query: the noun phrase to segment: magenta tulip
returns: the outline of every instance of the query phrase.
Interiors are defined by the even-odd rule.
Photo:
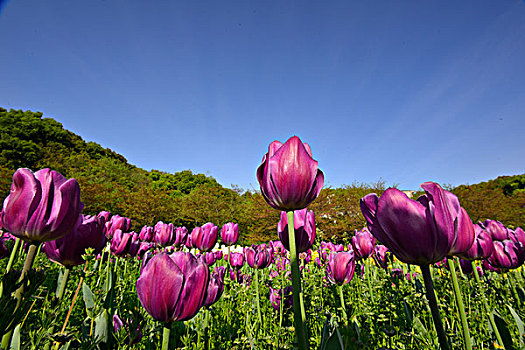
[[[355,267],[354,251],[348,251],[346,252],[341,252],[333,253],[329,256],[328,260],[327,271],[327,276],[330,282],[339,285],[347,284],[351,281],[354,275]]]
[[[82,257],[88,247],[94,249],[93,254],[96,255],[100,253],[105,246],[106,242],[106,238],[104,234],[104,218],[95,216],[82,216],[83,222],[67,235],[57,240],[46,242],[43,249],[47,257],[51,260],[62,265],[71,267],[82,264],[86,261]]]
[[[231,254],[230,252],[229,260],[230,264],[233,268],[238,270],[239,269],[243,267],[245,262],[244,254],[243,253],[233,252]]]
[[[116,229],[113,234],[111,241],[110,249],[112,253],[116,256],[121,257],[125,257],[128,253],[130,246],[132,242],[133,235],[130,233],[123,233],[121,229]]]
[[[207,289],[206,298],[204,302],[204,306],[207,307],[211,306],[219,300],[223,292],[224,288],[224,279],[226,267],[222,266],[216,266],[211,275],[209,280]]]
[[[223,243],[227,246],[229,246],[233,245],[238,242],[239,235],[238,228],[238,224],[230,222],[223,225],[223,226],[221,230],[221,239]]]
[[[113,215],[110,220],[106,222],[105,232],[106,236],[108,239],[112,239],[113,235],[114,234],[116,230],[121,230],[122,232],[126,232],[130,230],[131,228],[131,219],[117,215]]]
[[[144,225],[141,230],[139,234],[139,239],[144,242],[151,242],[153,241],[155,236],[154,232],[154,228],[150,226]]]
[[[359,231],[355,230],[355,233],[351,240],[353,249],[355,254],[355,258],[358,260],[367,258],[373,253],[375,244],[375,238],[366,227]]]
[[[482,260],[486,259],[492,255],[494,248],[492,237],[489,233],[478,224],[474,225],[475,237],[474,241],[470,249],[463,253],[457,255],[466,260]]]
[[[175,240],[174,229],[175,229],[173,223],[163,223],[162,221],[158,221],[154,227],[154,240],[156,244],[162,247],[168,246],[172,244]]]
[[[198,249],[203,252],[207,252],[211,251],[217,242],[218,238],[218,228],[213,223],[209,222],[204,225],[196,228],[192,231],[191,238],[192,245]]]
[[[175,240],[173,244],[173,246],[178,247],[182,246],[186,241],[188,236],[188,229],[185,227],[177,227],[175,230]]]
[[[391,254],[387,247],[383,245],[376,245],[374,249],[374,255],[373,253],[374,260],[379,268],[387,269],[389,261],[390,263],[391,261]]]
[[[510,239],[510,233],[508,229],[499,221],[487,219],[482,225],[483,225],[485,229],[491,236],[493,241],[501,241],[505,240]]]
[[[31,242],[42,242],[56,240],[66,235],[82,222],[80,214],[84,206],[80,199],[80,187],[75,179],[67,179],[55,170],[43,169],[33,173],[30,169],[23,168],[17,170],[14,174],[10,193],[4,201],[0,219],[3,229],[18,237]]]
[[[204,303],[208,286],[209,275],[208,266],[189,253],[183,252],[176,252],[170,255],[159,253],[146,263],[136,283],[136,287],[139,299],[142,305],[151,316],[158,321],[165,322],[184,321],[193,318],[198,312]]]
[[[458,240],[458,231],[466,222],[466,214],[462,211],[456,196],[445,191],[436,183],[428,182],[420,185],[427,193],[416,200],[409,199],[401,190],[393,188],[387,189],[380,198],[375,194],[370,194],[362,198],[360,202],[362,211],[370,230],[375,237],[386,246],[402,261],[409,264],[422,265],[432,264],[441,260],[452,252],[454,246]],[[459,253],[457,246],[454,252]]]
[[[499,241],[497,240],[493,241],[494,246],[494,250],[492,254],[488,259],[489,264],[494,267],[503,271],[511,269],[515,269],[519,267],[524,263],[525,259],[525,251],[519,242],[517,243],[509,239],[507,240]]]
[[[316,233],[315,216],[314,211],[309,211],[305,208],[294,212],[294,223],[296,242],[296,248],[298,253],[304,252],[311,248],[315,240]],[[281,213],[281,218],[277,226],[279,238],[285,248],[289,251],[288,224],[287,213],[283,211]]]
[[[263,197],[271,207],[283,211],[288,211],[301,209],[305,208],[318,197],[324,183],[324,175],[322,171],[318,169],[318,162],[313,159],[311,150],[308,144],[304,144],[297,136],[293,136],[283,144],[279,141],[275,141],[270,144],[268,152],[263,158],[262,162],[257,171],[257,176]]]
[[[263,269],[269,266],[272,260],[272,253],[271,249],[264,244],[259,245],[254,245],[245,249],[245,255],[247,264],[251,267],[257,269]]]
[[[292,286],[288,286],[284,288],[284,292],[282,289],[275,289],[269,286],[270,293],[269,297],[272,307],[279,312],[282,298],[282,294],[284,295],[284,299],[283,308],[285,310],[291,307],[293,302],[292,298],[293,294]]]

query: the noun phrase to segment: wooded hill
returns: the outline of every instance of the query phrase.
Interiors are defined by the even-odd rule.
[[[84,214],[95,214],[103,210],[131,218],[134,230],[139,230],[144,225],[153,225],[160,220],[192,228],[210,221],[220,226],[229,221],[238,222],[243,245],[277,239],[276,226],[279,219],[279,212],[269,207],[259,193],[223,187],[212,177],[185,170],[171,174],[157,170],[147,171],[128,163],[124,156],[93,142],[86,142],[79,136],[63,128],[62,124],[51,118],[44,117],[41,112],[0,109],[0,200],[8,195],[13,172],[20,167],[26,167],[35,171],[47,167],[58,171],[68,178],[74,177],[80,183],[82,200],[85,205]],[[502,177],[475,185],[463,185],[453,189],[474,221],[490,218],[499,220],[508,225],[525,227],[525,175]],[[348,242],[355,229],[360,229],[365,223],[359,208],[359,198],[371,192],[382,193],[386,187],[384,181],[371,184],[354,184],[337,188],[325,188],[320,196],[309,208],[315,211],[319,238]]]

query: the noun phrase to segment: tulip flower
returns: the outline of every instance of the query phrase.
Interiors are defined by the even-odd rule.
[[[275,289],[271,287],[269,287],[270,291],[269,299],[273,308],[279,312],[280,308],[282,298],[282,294],[284,294],[284,299],[283,308],[286,309],[291,307],[293,302],[292,295],[293,293],[292,286],[288,286],[284,288],[284,292],[282,289]]]
[[[114,230],[114,233],[111,242],[110,250],[115,256],[122,257],[127,256],[129,248],[132,241],[133,235],[129,233],[123,233],[121,229]]]
[[[164,247],[170,245],[175,241],[174,230],[174,226],[172,223],[166,224],[160,221],[154,226],[154,240],[157,245]]]
[[[315,215],[313,211],[308,211],[306,208],[301,210],[296,210],[294,213],[294,224],[296,244],[296,248],[298,253],[304,252],[311,248],[315,240],[316,232],[315,219]],[[277,227],[279,238],[286,250],[290,250],[288,231],[288,221],[286,212],[282,211],[280,220]]]
[[[198,249],[203,252],[209,252],[214,247],[217,242],[218,236],[218,228],[213,223],[209,222],[204,225],[200,227],[196,227],[191,234],[191,244]]]
[[[110,220],[106,222],[105,233],[108,240],[113,238],[112,237],[116,230],[121,230],[122,232],[126,232],[130,230],[131,228],[131,219],[117,215],[113,215]]]
[[[214,264],[217,260],[217,259],[216,255],[213,252],[203,253],[203,258],[207,265],[210,266]]]
[[[109,222],[112,215],[110,212],[106,211],[102,211],[97,214],[97,217],[101,217],[104,218],[104,222],[106,223]]]
[[[487,219],[483,224],[482,224],[485,229],[491,236],[493,241],[503,241],[509,239],[510,239],[510,234],[508,229],[499,221]]]
[[[230,264],[234,269],[238,270],[243,267],[243,266],[245,262],[244,254],[242,253],[232,252],[229,257],[229,260]]]
[[[186,241],[188,236],[188,229],[185,227],[177,227],[175,230],[175,240],[173,244],[175,247],[179,247],[183,245]]]
[[[266,247],[265,243],[260,245],[252,245],[252,247],[246,248],[245,253],[246,261],[250,267],[257,269],[263,269],[270,265],[271,261],[272,253],[271,249]]]
[[[3,229],[18,237],[31,242],[42,242],[55,240],[69,234],[82,220],[80,214],[84,206],[80,199],[80,187],[75,179],[67,179],[55,170],[43,169],[33,173],[30,169],[23,168],[18,170],[14,173],[10,194],[5,198],[1,215],[1,224]]]
[[[155,235],[154,231],[154,228],[150,226],[144,225],[141,230],[139,234],[139,239],[144,242],[152,242],[154,239]]]
[[[268,152],[263,158],[262,162],[257,171],[257,177],[261,188],[261,192],[264,198],[271,207],[283,211],[288,211],[301,209],[305,208],[318,197],[324,183],[324,175],[322,171],[318,169],[318,162],[313,159],[311,150],[308,144],[303,144],[297,136],[293,136],[283,144],[279,141],[275,141],[270,144]]]
[[[86,249],[90,248],[94,249],[93,254],[96,255],[100,253],[105,246],[106,242],[106,238],[104,234],[104,218],[95,216],[82,215],[82,223],[67,235],[57,240],[46,242],[43,249],[46,255],[50,260],[65,266],[71,267],[79,265],[85,262],[83,258]]]
[[[130,345],[138,344],[141,340],[143,335],[142,331],[140,328],[140,324],[138,324],[136,329],[133,332],[132,328],[133,324],[133,320],[130,322],[126,320],[124,323],[121,318],[116,314],[113,317],[113,321],[114,329],[115,333],[117,333],[124,329],[127,335],[124,341],[125,344]]]
[[[359,231],[355,230],[355,233],[351,240],[353,249],[355,253],[355,257],[357,260],[366,259],[373,253],[375,244],[375,238],[366,227]]]
[[[484,260],[491,256],[494,248],[492,237],[480,224],[476,224],[478,225],[474,225],[475,237],[474,241],[470,249],[463,253],[457,255],[466,260]]]
[[[383,245],[376,245],[374,249],[374,254],[373,256],[376,263],[378,267],[385,269],[388,267],[388,264],[391,260],[391,254],[387,247]]]
[[[331,254],[328,259],[327,272],[327,276],[330,281],[335,284],[340,285],[346,284],[350,282],[354,276],[355,266],[354,251],[349,251],[347,252],[339,252]]]
[[[209,280],[206,294],[206,298],[204,302],[204,306],[208,307],[212,305],[219,300],[223,292],[224,288],[224,277],[226,269],[224,266],[216,266],[211,275]]]
[[[143,268],[136,283],[136,287],[139,299],[142,305],[151,316],[158,321],[165,322],[184,321],[193,318],[197,313],[204,303],[208,286],[209,274],[208,267],[205,263],[201,262],[190,253],[182,252],[176,252],[170,255],[161,252],[150,259]]]
[[[221,230],[221,237],[222,241],[226,246],[230,246],[235,244],[238,240],[239,236],[238,228],[238,224],[230,222],[223,225],[223,226]]]
[[[493,253],[488,259],[489,264],[494,267],[501,271],[505,271],[511,269],[516,269],[524,263],[525,259],[525,251],[519,242],[515,242],[509,239],[501,241],[497,240],[493,241],[494,249]]]
[[[525,232],[521,227],[517,227],[514,231],[510,230],[510,237],[514,242],[518,242],[521,243],[522,246],[525,247]]]
[[[223,254],[222,250],[217,250],[219,251],[215,251],[214,253],[216,260],[218,260],[222,259],[223,255]]]

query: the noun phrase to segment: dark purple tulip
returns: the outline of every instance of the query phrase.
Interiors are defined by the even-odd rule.
[[[420,186],[425,190],[426,194],[415,200],[410,199],[400,190],[393,188],[387,189],[380,198],[375,194],[370,194],[360,199],[361,209],[370,230],[375,237],[386,246],[402,261],[409,264],[422,265],[432,264],[441,260],[451,252],[454,245],[458,240],[458,224],[463,225],[466,221],[456,196],[445,191],[436,183],[426,182]]]
[[[474,225],[475,237],[474,242],[469,250],[465,252],[457,255],[462,258],[466,260],[482,260],[486,259],[491,256],[494,249],[493,241],[491,235],[478,224]]]
[[[510,230],[510,237],[514,242],[518,242],[521,243],[522,247],[525,247],[525,232],[521,227],[517,227],[514,231]]]
[[[97,214],[97,217],[101,217],[104,218],[104,223],[109,222],[112,215],[110,212],[106,211],[102,211]]]
[[[223,254],[222,250],[219,250],[214,252],[216,260],[218,260],[222,259],[223,255]]]
[[[483,225],[485,229],[491,236],[494,242],[495,241],[501,241],[505,240],[510,239],[510,233],[508,229],[499,221],[487,219],[483,224]]]
[[[69,234],[82,220],[80,214],[84,206],[80,199],[80,187],[75,179],[67,179],[58,172],[47,169],[40,170],[35,173],[28,169],[20,168],[14,174],[10,193],[4,200],[1,216],[2,228],[10,233],[27,241],[40,242],[55,240]]]
[[[260,245],[254,245],[245,249],[245,253],[246,261],[250,267],[257,269],[263,269],[269,266],[272,260],[272,253],[271,249],[266,247],[265,243]]]
[[[116,230],[120,229],[121,231],[126,232],[130,230],[131,228],[131,219],[117,215],[113,215],[110,220],[106,222],[105,234],[108,239],[112,239],[113,236]]]
[[[354,252],[352,250],[347,252],[341,252],[333,253],[329,256],[327,268],[327,276],[330,281],[335,284],[340,285],[346,284],[350,282],[354,276],[355,266]]]
[[[154,244],[151,242],[140,242],[140,244],[138,250],[136,254],[137,259],[142,259],[145,253],[149,251],[150,249],[154,247]]]
[[[186,241],[188,236],[188,229],[185,227],[177,227],[175,230],[175,240],[173,244],[175,247],[179,247],[183,245]]]
[[[130,331],[130,327],[132,323],[126,320],[124,323],[116,313],[113,317],[114,330],[117,334],[123,328],[128,335],[123,342],[128,345],[132,345],[137,344],[141,341],[143,335],[139,324],[136,330],[131,333]]]
[[[276,241],[271,241],[270,240],[269,245],[272,250],[274,254],[274,256],[286,256],[287,252],[286,248],[284,246],[280,240],[274,240]]]
[[[137,257],[138,251],[139,253],[140,246],[142,242],[140,241],[139,234],[134,232],[131,232],[132,238],[128,248],[127,255],[129,257]]]
[[[207,252],[213,249],[213,248],[217,242],[218,238],[218,228],[213,223],[209,222],[199,228],[195,228],[192,232],[191,237],[192,244],[198,249],[203,252]]]
[[[172,244],[175,240],[174,230],[174,226],[172,223],[166,224],[159,220],[154,227],[154,240],[157,245],[164,247]]]
[[[315,216],[314,211],[308,211],[306,208],[304,209],[294,211],[294,223],[296,243],[296,249],[298,253],[304,252],[311,248],[315,240],[316,233]],[[289,251],[288,228],[288,221],[286,212],[282,211],[281,214],[281,218],[277,226],[279,238],[285,248]]]
[[[185,246],[189,249],[195,248],[194,247],[192,241],[192,236],[194,232],[197,228],[197,226],[192,232],[192,233],[187,235],[186,240],[184,243]],[[200,230],[200,226],[198,229]]]
[[[230,253],[229,261],[232,267],[236,269],[238,269],[242,268],[245,262],[244,254],[242,253],[241,253],[234,252]]]
[[[375,244],[375,238],[366,227],[359,231],[355,230],[355,234],[352,238],[351,243],[352,241],[352,246],[355,254],[355,258],[358,260],[367,258],[373,253]]]
[[[131,244],[133,235],[130,233],[124,233],[119,229],[114,231],[111,243],[110,249],[112,253],[116,256],[121,257],[125,257],[129,250],[130,244]]]
[[[492,254],[488,259],[489,264],[496,268],[503,270],[515,269],[522,265],[525,260],[525,251],[519,242],[517,243],[513,242],[513,241],[509,239],[502,241],[493,240],[494,250]]]
[[[403,270],[398,268],[392,268],[390,272],[391,277],[396,281],[402,278],[402,277],[406,277],[404,274]],[[409,278],[406,279],[409,280]]]
[[[374,249],[374,255],[373,253],[374,260],[376,263],[378,267],[385,269],[388,267],[388,263],[391,262],[391,254],[387,247],[383,245],[376,245]]]
[[[208,253],[204,253],[203,256],[204,260],[208,266],[214,265],[217,260],[216,255],[212,252],[206,252]]]
[[[263,158],[261,165],[257,168],[257,177],[261,188],[261,192],[264,198],[271,207],[283,211],[297,210],[305,208],[318,197],[324,183],[324,175],[322,171],[318,169],[318,162],[313,159],[311,150],[308,144],[303,144],[297,136],[293,136],[283,144],[279,141],[275,141],[270,144],[268,152]]]
[[[457,217],[454,223],[456,238],[449,252],[448,256],[452,256],[461,254],[467,251],[472,247],[475,237],[475,233],[474,226],[471,220],[466,211],[463,207],[460,207]],[[454,199],[458,198],[454,196],[454,197],[450,202],[454,203]],[[445,193],[453,196],[449,191]]]
[[[221,230],[221,237],[222,241],[226,246],[230,246],[236,244],[239,237],[238,226],[238,224],[230,222],[223,225],[223,226]]]
[[[104,234],[104,218],[95,216],[82,216],[82,223],[67,235],[57,240],[46,242],[43,249],[46,255],[50,260],[65,266],[76,266],[84,263],[85,261],[82,257],[85,253],[86,248],[90,248],[94,249],[93,255],[99,254],[105,246],[106,242],[106,238]]]
[[[11,238],[7,237],[7,233],[4,233],[0,228],[0,259],[4,258],[10,255],[10,252],[5,243]]]
[[[204,302],[204,306],[208,307],[212,305],[219,300],[223,292],[224,288],[224,277],[226,269],[224,266],[216,266],[210,277],[207,289],[206,298]]]
[[[284,292],[280,289],[275,289],[271,287],[269,287],[270,290],[270,294],[269,298],[272,306],[275,310],[279,311],[282,297],[282,294],[284,294],[284,298],[283,309],[286,310],[286,309],[291,307],[293,303],[293,299],[292,294],[293,293],[292,286],[288,286],[284,288]]]
[[[467,274],[472,274],[473,272],[472,262],[468,260],[465,260],[460,258],[459,261],[460,266],[463,273],[469,275]]]
[[[142,305],[151,316],[158,321],[163,322],[185,321],[195,316],[204,303],[209,277],[208,267],[205,263],[201,262],[190,253],[182,252],[176,252],[170,255],[160,253],[154,256],[143,268],[136,285],[138,296]]]
[[[139,239],[144,242],[152,242],[155,236],[154,232],[154,228],[150,226],[144,225],[141,230],[139,234]]]

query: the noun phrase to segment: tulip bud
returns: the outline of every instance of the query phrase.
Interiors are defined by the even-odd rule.
[[[158,221],[154,228],[154,240],[157,245],[164,247],[170,245],[175,241],[174,230],[174,226],[172,223],[166,224],[161,221]]]
[[[245,253],[246,261],[250,267],[257,269],[263,269],[269,266],[271,262],[272,252],[270,248],[266,248],[266,246],[260,245],[253,245],[252,247],[246,248]]]
[[[179,247],[183,245],[186,242],[188,234],[188,229],[185,227],[177,227],[175,230],[175,240],[173,244],[175,247]]]
[[[327,267],[327,276],[330,282],[339,285],[347,284],[351,281],[354,275],[355,267],[354,251],[349,251],[347,252],[341,252],[330,254]]]
[[[229,261],[230,263],[233,268],[238,270],[238,269],[242,268],[245,262],[244,254],[242,253],[233,252],[231,253],[230,254]]]
[[[366,259],[373,253],[375,244],[375,239],[368,229],[366,227],[359,231],[355,230],[355,234],[352,238],[352,246],[357,260]]]
[[[203,252],[208,252],[213,249],[213,248],[217,242],[218,236],[218,228],[213,223],[209,222],[202,226],[196,228],[192,231],[191,238],[192,245],[198,249]]]
[[[493,241],[501,241],[505,240],[510,239],[510,234],[508,229],[499,221],[487,219],[482,225],[491,236]]]
[[[113,236],[116,230],[121,230],[122,232],[126,232],[130,230],[131,228],[131,221],[129,218],[118,216],[120,215],[113,215],[110,220],[106,222],[105,227],[106,225],[106,230],[105,234],[108,239],[112,239]]]
[[[152,242],[154,238],[155,234],[154,233],[154,228],[150,226],[144,225],[139,234],[139,239],[144,242]]]
[[[378,267],[385,269],[388,267],[388,263],[392,260],[391,258],[391,254],[387,247],[383,245],[376,245],[374,249],[374,254],[373,256],[376,263]]]
[[[239,225],[231,222],[227,223],[222,227],[221,232],[221,238],[223,242],[226,246],[230,246],[236,244],[239,237],[238,226]]]
[[[18,170],[14,173],[10,194],[5,198],[0,220],[3,229],[18,237],[30,242],[42,242],[55,240],[66,235],[82,222],[80,214],[84,206],[80,199],[80,187],[75,179],[67,179],[55,170],[43,169],[33,173],[30,169],[23,168]]]
[[[263,158],[262,162],[257,171],[257,177],[261,188],[261,192],[264,198],[271,207],[283,211],[299,210],[305,208],[318,197],[324,183],[324,175],[322,171],[318,169],[318,162],[313,159],[311,150],[308,144],[303,144],[297,136],[293,136],[283,144],[279,141],[275,141],[270,144],[268,152]]]
[[[491,235],[478,224],[477,225],[473,225],[475,234],[475,238],[473,243],[470,249],[463,253],[457,255],[466,260],[482,260],[486,259],[491,256],[494,249],[493,241]]]
[[[525,259],[525,251],[519,242],[517,243],[513,242],[513,241],[509,239],[502,241],[493,241],[494,246],[494,250],[492,254],[488,259],[488,263],[492,266],[498,269],[505,271],[511,269],[515,269],[519,267],[524,263]]]

